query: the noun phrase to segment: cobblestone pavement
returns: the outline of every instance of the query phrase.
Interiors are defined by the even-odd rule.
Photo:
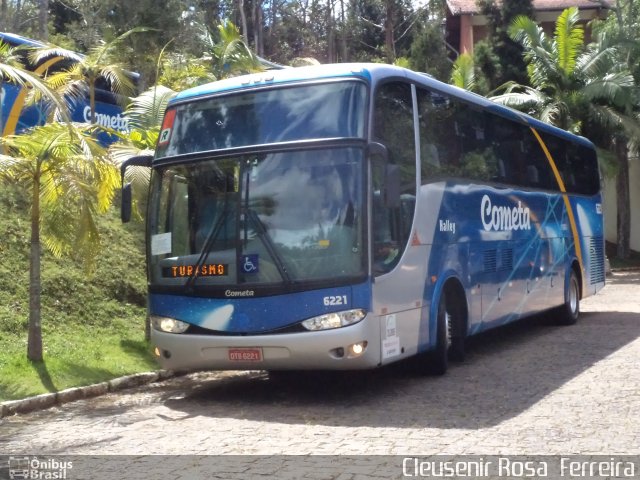
[[[614,274],[603,292],[582,302],[583,315],[576,326],[558,328],[539,318],[485,334],[471,343],[466,363],[453,366],[445,377],[420,377],[398,367],[356,374],[304,374],[272,381],[265,372],[198,373],[26,415],[18,415],[0,420],[0,453],[65,454],[395,454],[409,455],[456,454],[640,454],[640,272]]]

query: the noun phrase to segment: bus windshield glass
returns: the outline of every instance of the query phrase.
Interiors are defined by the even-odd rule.
[[[313,85],[293,86],[253,91],[230,95],[224,95],[178,105],[168,110],[156,153],[156,158],[239,147],[312,139],[341,138],[363,138],[365,134],[366,89],[365,83],[354,81],[341,81]]]
[[[295,283],[349,280],[365,275],[365,256],[363,234],[363,149],[354,147],[330,147],[291,152],[265,153],[218,159],[207,159],[158,168],[153,172],[150,224],[150,279],[152,285],[183,287],[285,286]]]

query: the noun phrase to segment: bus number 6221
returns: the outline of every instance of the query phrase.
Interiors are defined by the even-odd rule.
[[[347,305],[347,297],[346,295],[343,295],[339,296],[325,296],[323,299],[323,304],[326,306]]]

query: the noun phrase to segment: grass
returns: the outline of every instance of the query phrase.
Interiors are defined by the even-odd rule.
[[[123,375],[157,368],[144,337],[144,321],[146,313],[146,292],[143,226],[134,224],[122,226],[115,211],[100,217],[98,223],[104,245],[96,262],[90,268],[73,258],[56,259],[44,251],[42,258],[42,321],[44,362],[32,362],[26,359],[27,326],[29,307],[28,290],[29,250],[29,206],[21,192],[4,187],[0,192],[0,401],[14,399],[104,381]]]

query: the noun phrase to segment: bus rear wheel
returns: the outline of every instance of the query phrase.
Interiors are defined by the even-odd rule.
[[[565,301],[563,305],[557,309],[556,313],[557,315],[557,322],[561,325],[572,325],[577,322],[580,312],[580,286],[577,275],[572,268],[567,287],[565,291]]]

